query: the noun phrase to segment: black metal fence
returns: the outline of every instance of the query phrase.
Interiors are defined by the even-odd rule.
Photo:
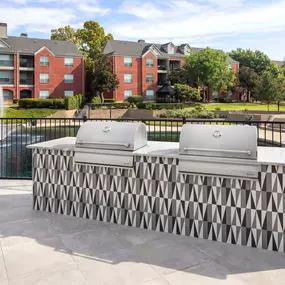
[[[84,123],[84,119],[39,119],[31,118],[29,119],[0,119],[0,179],[31,179],[32,173],[32,167],[31,150],[26,148],[27,145],[68,136],[75,137],[80,126]],[[178,142],[180,134],[181,128],[184,124],[199,124],[222,125],[252,125],[257,127],[258,133],[258,145],[272,147],[285,147],[285,122],[249,121],[232,121],[210,120],[195,120],[179,119],[175,120],[165,119],[116,119],[118,120],[92,118],[87,120],[96,121],[143,122],[147,125],[148,135],[148,139],[154,141],[161,141]]]

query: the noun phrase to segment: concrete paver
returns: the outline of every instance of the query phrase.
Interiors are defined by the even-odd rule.
[[[24,181],[2,180],[0,184],[0,285],[7,285],[110,285],[182,285],[187,284],[220,285],[285,285],[285,254],[266,251],[179,236],[93,221],[33,211],[32,208],[31,181]]]

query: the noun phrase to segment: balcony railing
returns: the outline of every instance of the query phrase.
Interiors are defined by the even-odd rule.
[[[34,80],[32,79],[20,79],[20,85],[34,85]]]
[[[166,66],[160,65],[158,65],[158,70],[166,70]]]
[[[11,67],[15,66],[14,65],[14,62],[9,60],[0,60],[0,66]]]
[[[34,68],[34,62],[20,62],[20,67],[27,68]]]
[[[14,79],[12,78],[0,78],[0,84],[6,85],[5,84],[9,85],[14,84]]]

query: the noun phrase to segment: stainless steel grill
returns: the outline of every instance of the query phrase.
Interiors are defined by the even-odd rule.
[[[179,171],[183,173],[187,173],[225,176],[238,177],[257,178],[259,167],[257,161],[257,131],[256,127],[250,126],[220,126],[185,124],[182,129],[180,139],[179,162]]]
[[[133,152],[147,145],[147,133],[145,124],[139,123],[95,122],[87,122],[82,125],[77,134],[74,159],[75,163],[82,164],[86,164],[105,165],[121,167],[133,167]]]

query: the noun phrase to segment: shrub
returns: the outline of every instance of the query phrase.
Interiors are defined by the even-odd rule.
[[[221,111],[221,108],[220,107],[216,107],[215,110],[217,111]]]
[[[106,98],[105,100],[104,98],[104,103],[114,103],[117,101],[113,98]],[[100,97],[99,96],[99,98],[100,98]],[[101,103],[101,100],[100,101]]]
[[[25,99],[20,99],[19,102],[19,108],[23,108],[27,109],[32,108],[41,108],[60,109],[64,109],[64,99],[58,99],[60,98],[52,99],[46,99],[32,98],[29,98]]]
[[[173,109],[184,109],[185,107],[186,106],[182,103],[138,103],[137,106],[138,109],[158,110],[159,110],[168,109],[166,110]]]
[[[201,100],[201,96],[199,91],[197,89],[185,84],[175,84],[174,87],[176,91],[178,100],[182,102],[199,101]]]
[[[197,110],[167,110],[167,111],[159,116],[162,118],[186,118],[205,119],[212,119],[219,118],[219,114],[217,114],[213,112],[205,110],[201,111]]]
[[[205,107],[200,105],[201,106],[196,106],[195,109],[196,110],[200,111],[205,110],[207,109]]]
[[[118,109],[127,109],[129,108],[131,104],[128,102],[123,102],[121,103],[115,103],[113,104],[113,108]]]
[[[101,98],[98,96],[96,96],[92,98],[91,103],[96,104],[100,104],[101,102]]]
[[[129,103],[133,103],[135,104],[144,102],[143,101],[143,97],[139,95],[132,95],[134,96],[129,96],[127,100]]]
[[[78,109],[83,105],[84,99],[84,95],[82,94],[77,94],[79,95],[65,97],[64,101],[65,109],[67,110],[71,110]]]

